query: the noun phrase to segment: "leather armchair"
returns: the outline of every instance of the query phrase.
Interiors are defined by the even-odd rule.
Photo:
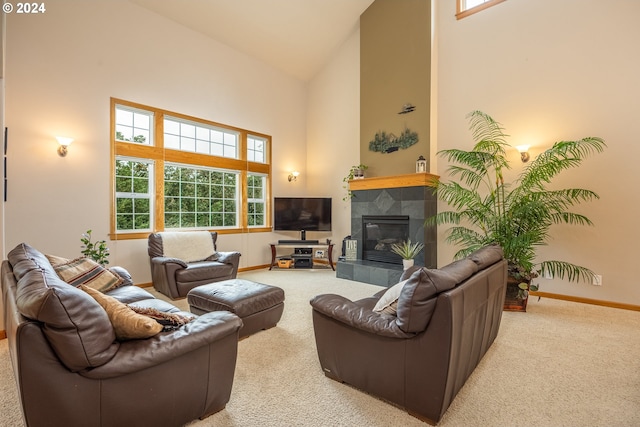
[[[156,290],[172,299],[184,298],[190,290],[198,286],[215,282],[236,278],[239,264],[240,252],[217,252],[217,236],[217,232],[210,232],[213,243],[213,247],[216,251],[213,255],[203,260],[191,262],[175,257],[166,257],[162,237],[164,233],[152,233],[148,239],[148,252],[150,259],[151,272],[153,285]],[[189,239],[191,232],[182,232],[183,239]]]
[[[383,290],[371,297],[353,301],[338,295],[327,294],[317,296],[311,300],[315,338],[321,368],[327,377],[353,386],[368,393],[394,403],[416,417],[436,425],[497,336],[500,324],[506,288],[507,265],[498,246],[488,246],[467,257],[437,270],[413,267],[402,274],[401,281],[407,281],[398,287],[401,291],[397,297],[397,312],[389,314],[373,310],[375,305],[390,290]]]

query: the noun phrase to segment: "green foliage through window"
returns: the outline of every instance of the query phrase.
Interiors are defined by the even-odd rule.
[[[237,227],[237,194],[238,172],[227,172],[210,169],[190,167],[174,164],[166,164],[165,169],[165,228],[194,228]]]
[[[115,185],[116,191],[116,228],[118,231],[131,230],[149,230],[151,227],[151,206],[150,199],[152,195],[150,190],[152,171],[152,164],[149,162],[137,161],[125,159],[116,159]]]

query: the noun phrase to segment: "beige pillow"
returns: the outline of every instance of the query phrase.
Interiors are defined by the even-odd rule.
[[[81,285],[85,285],[95,289],[101,292],[106,292],[119,286],[123,281],[123,279],[106,269],[96,262],[86,257],[81,257],[62,264],[54,264],[53,268],[61,279],[70,284],[77,287]]]
[[[46,257],[52,266],[54,266],[67,263],[72,260],[62,257],[61,257],[54,255],[45,254]]]
[[[138,314],[126,305],[113,298],[85,285],[79,285],[79,288],[83,290],[93,297],[106,311],[114,329],[117,339],[121,340],[149,338],[159,333],[164,328],[161,324],[146,316]]]
[[[395,315],[397,312],[397,302],[400,295],[404,286],[408,279],[396,284],[389,288],[382,296],[375,305],[373,309],[374,312],[380,312]]]

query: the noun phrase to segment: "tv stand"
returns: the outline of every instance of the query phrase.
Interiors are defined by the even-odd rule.
[[[305,268],[313,268],[315,261],[322,260],[327,260],[330,268],[335,271],[335,267],[333,261],[333,243],[324,244],[320,244],[318,240],[279,240],[278,243],[271,243],[270,245],[272,258],[269,270],[272,270],[274,266],[278,268],[278,264],[277,260],[280,258],[296,258],[294,255],[298,254],[300,258],[304,257],[309,259],[309,266]],[[294,254],[289,253],[288,255],[277,256],[278,249],[293,249]],[[325,250],[324,256],[316,257],[316,249]],[[300,250],[307,247],[310,250]]]

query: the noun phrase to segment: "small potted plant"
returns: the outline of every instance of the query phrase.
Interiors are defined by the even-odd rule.
[[[93,242],[91,236],[92,230],[87,230],[87,232],[82,234],[81,241],[82,244],[81,249],[81,253],[87,257],[90,258],[98,263],[103,267],[109,264],[108,258],[109,254],[109,250],[106,243],[104,240]]]
[[[395,243],[391,245],[391,252],[392,252],[402,257],[403,261],[403,267],[405,270],[414,265],[414,258],[421,252],[425,245],[419,242],[412,243],[410,239],[407,240],[400,243]]]
[[[353,196],[353,194],[349,188],[349,181],[355,179],[360,179],[364,178],[364,172],[369,166],[362,164],[358,164],[360,165],[355,165],[351,167],[349,173],[343,179],[344,184],[343,186],[347,191],[346,197],[343,197],[343,201],[350,200]]]

